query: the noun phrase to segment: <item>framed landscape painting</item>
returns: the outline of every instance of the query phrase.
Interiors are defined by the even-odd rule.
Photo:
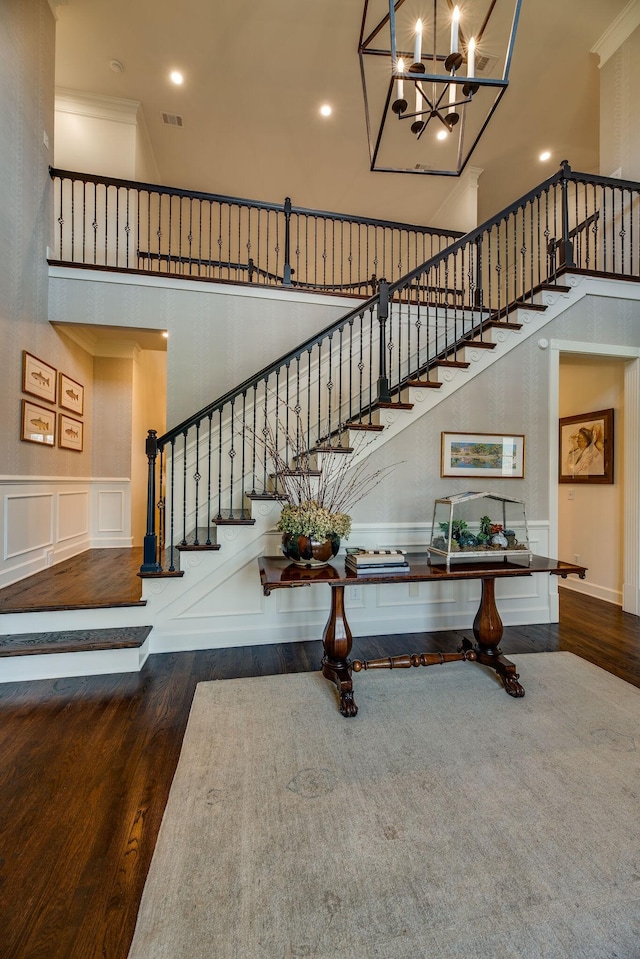
[[[59,406],[74,412],[78,416],[83,416],[84,396],[84,387],[60,371],[59,378],[59,398],[58,402]]]
[[[22,391],[35,396],[50,403],[56,403],[57,370],[50,366],[25,350],[23,354],[23,366]]]
[[[454,433],[442,432],[441,437],[441,477],[490,478],[524,478],[524,461],[525,439],[524,435],[514,434],[507,435],[478,433]]]
[[[83,451],[83,428],[84,424],[80,421],[61,413],[59,417],[59,428],[58,447],[76,451]]]
[[[578,484],[612,484],[614,480],[613,472],[614,452],[614,409],[608,409],[559,418],[559,483]]]
[[[55,442],[56,413],[50,409],[42,407],[28,400],[22,399],[21,440],[28,442],[37,443],[44,445],[53,446]]]

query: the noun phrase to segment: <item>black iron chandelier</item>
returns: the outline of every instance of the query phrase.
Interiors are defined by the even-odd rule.
[[[359,46],[359,55],[372,171],[458,176],[464,169],[508,85],[508,78],[522,0],[365,0]]]

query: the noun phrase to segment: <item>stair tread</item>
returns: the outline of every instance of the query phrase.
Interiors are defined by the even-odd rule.
[[[384,426],[377,424],[357,422],[353,422],[349,421],[347,424],[347,429],[352,430],[364,430],[371,431],[380,432],[384,430]]]
[[[255,525],[255,519],[247,519],[223,517],[216,517],[213,521],[217,526],[224,525]]]
[[[311,451],[311,453],[353,453],[353,447],[346,447],[339,445],[328,444],[326,445],[316,446]]]
[[[435,367],[458,368],[468,368],[470,365],[470,363],[465,361],[457,361],[451,360],[441,359],[436,361],[431,365]]]
[[[495,349],[496,344],[483,340],[465,339],[459,343],[458,348],[473,347],[484,349]]]
[[[101,650],[138,648],[142,646],[151,631],[152,626],[137,626],[133,627],[116,627],[110,628],[16,634],[0,635],[0,657],[6,657],[60,653],[87,652]]]
[[[423,387],[436,389],[441,388],[443,384],[439,381],[433,380],[427,380],[411,379],[407,381],[407,387],[423,388]],[[470,364],[465,364],[466,367]]]
[[[558,284],[554,284],[551,283],[547,284],[541,284],[539,289],[544,290],[553,291],[563,293],[567,293],[571,292],[572,287],[564,285]]]
[[[501,328],[516,331],[522,329],[523,324],[514,322],[495,319],[485,322],[485,328],[492,328],[497,329]]]
[[[215,534],[215,526],[210,527],[208,530],[206,526],[197,529],[188,535],[186,541],[177,543],[174,548],[180,551],[197,550],[220,550],[220,545],[214,542],[207,543],[207,539],[211,539],[212,534]],[[194,543],[197,537],[198,543]]]
[[[512,309],[528,309],[533,310],[539,312],[543,312],[547,310],[547,306],[542,304],[538,304],[529,302],[519,301],[515,301],[512,305]]]

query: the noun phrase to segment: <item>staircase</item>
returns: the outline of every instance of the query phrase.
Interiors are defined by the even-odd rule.
[[[277,474],[264,457],[260,438],[269,430],[285,460],[296,469],[291,428],[304,430],[304,446],[313,452],[320,471],[327,457],[346,456],[354,468],[523,343],[588,294],[601,295],[605,286],[615,287],[615,294],[637,298],[635,290],[620,291],[638,278],[637,251],[640,247],[639,185],[576,174],[564,163],[560,172],[475,231],[461,238],[395,283],[379,282],[378,292],[321,332],[159,438],[151,430],[146,450],[149,467],[148,523],[142,568],[144,610],[128,619],[131,626],[153,625],[143,653],[228,646],[318,638],[324,621],[324,603],[309,590],[293,590],[269,604],[260,594],[255,561],[258,554],[278,552],[280,535],[275,532],[281,498]],[[466,624],[472,606],[458,601],[454,614],[433,619],[432,629]],[[402,631],[425,629],[424,608],[415,609],[403,607]],[[396,613],[392,610],[387,621],[360,620],[364,631],[389,630]],[[5,625],[24,635],[36,629],[31,616]],[[112,611],[104,628],[125,625]],[[428,542],[427,520],[416,543]]]

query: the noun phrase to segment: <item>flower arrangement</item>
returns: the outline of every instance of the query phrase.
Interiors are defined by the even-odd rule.
[[[287,503],[283,506],[280,518],[276,528],[280,531],[297,535],[303,535],[320,542],[332,533],[341,538],[348,538],[351,530],[351,520],[349,515],[343,512],[332,512],[315,500],[307,500],[297,504]]]

